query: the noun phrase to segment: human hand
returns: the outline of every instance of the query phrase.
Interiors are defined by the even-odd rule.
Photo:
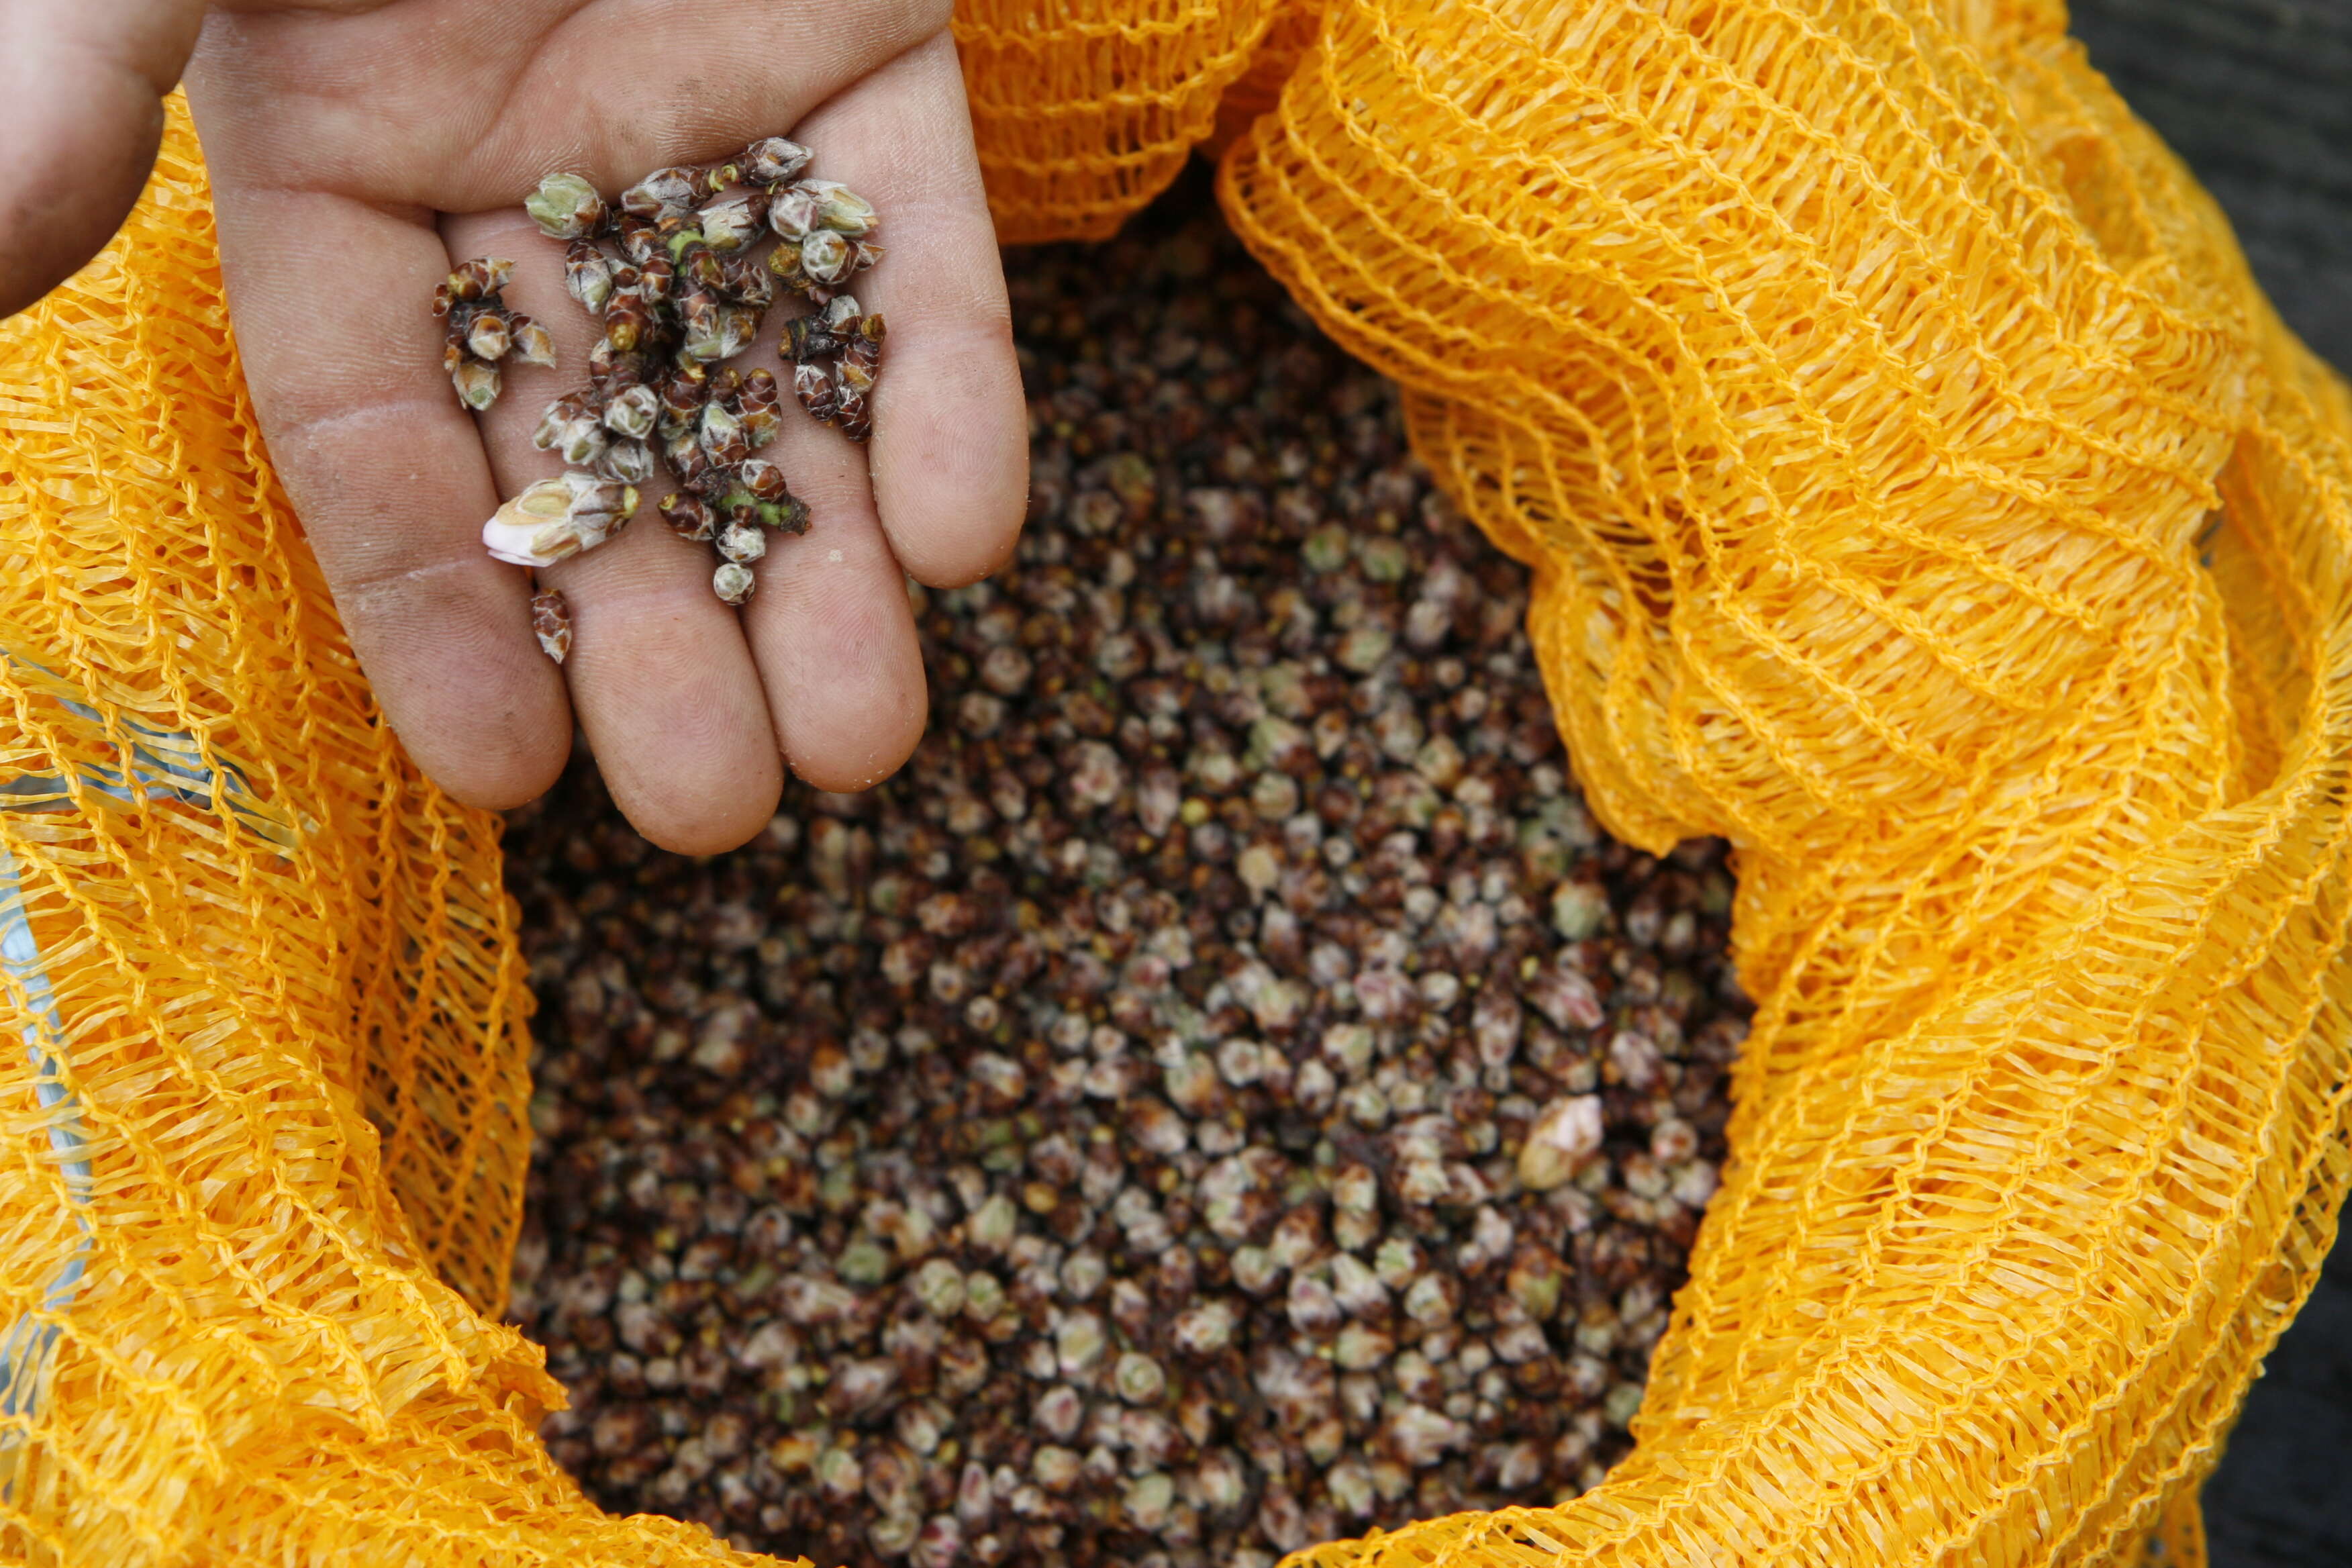
[[[1001,276],[943,0],[313,0],[215,11],[188,68],[188,88],[213,179],[223,262],[242,357],[265,437],[381,704],[420,767],[458,799],[500,808],[537,796],[563,766],[575,714],[615,798],[647,838],[684,853],[714,853],[747,840],[773,813],[785,764],[824,789],[862,789],[899,766],[921,734],[928,700],[902,571],[935,586],[972,581],[1003,562],[1015,539],[1027,485],[1025,417]],[[577,171],[612,195],[657,166],[711,161],[776,132],[813,148],[811,174],[845,182],[875,203],[888,256],[855,289],[890,326],[870,444],[859,447],[787,404],[782,433],[768,451],[812,513],[806,536],[777,539],[740,613],[713,596],[709,547],[678,539],[652,514],[663,484],[647,485],[637,521],[608,544],[540,572],[570,603],[575,640],[560,670],[531,637],[525,574],[486,555],[479,530],[501,500],[562,468],[530,439],[549,400],[583,384],[597,324],[563,292],[562,246],[542,237],[520,205],[546,173]],[[501,398],[476,416],[451,392],[429,299],[455,261],[489,254],[517,263],[504,298],[555,333],[556,369],[506,363]],[[781,306],[740,366],[776,369]]]

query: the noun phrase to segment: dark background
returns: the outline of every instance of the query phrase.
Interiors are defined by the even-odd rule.
[[[2230,215],[2254,269],[2287,322],[2338,369],[2352,370],[2352,0],[2074,0],[2075,28],[2097,67],[2197,172]],[[2301,1316],[2270,1358],[2205,1499],[2213,1568],[2352,1568],[2352,1245],[2341,1244]]]

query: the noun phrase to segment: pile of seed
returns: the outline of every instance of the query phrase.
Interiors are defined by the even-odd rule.
[[[1265,1568],[1284,1549],[1464,1508],[1547,1501],[1592,1485],[1617,1455],[1720,1155],[1725,1073],[1746,1015],[1723,955],[1731,885],[1717,846],[1653,859],[1601,836],[1569,778],[1524,628],[1527,578],[1454,515],[1405,450],[1393,390],[1331,348],[1231,242],[1192,190],[1107,247],[1034,250],[1008,264],[1034,436],[1033,510],[1017,562],[991,584],[926,596],[918,610],[937,705],[930,734],[900,776],[858,798],[798,792],[747,849],[698,862],[651,851],[618,817],[586,766],[514,822],[508,844],[541,1010],[532,1196],[512,1308],[576,1403],[545,1427],[553,1451],[605,1507],[699,1518],[739,1544],[840,1563]]]

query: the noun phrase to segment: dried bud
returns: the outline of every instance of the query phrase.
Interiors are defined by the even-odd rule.
[[[697,542],[709,541],[717,535],[718,520],[709,506],[697,496],[674,492],[662,498],[657,509],[665,522],[682,538]]]
[[[801,268],[812,284],[829,286],[842,281],[852,273],[855,258],[850,241],[833,230],[821,228],[812,232],[801,240],[799,247]]]
[[[601,393],[609,393],[641,383],[646,378],[647,365],[644,354],[616,348],[608,338],[600,338],[591,350],[589,359],[592,389]]]
[[[445,344],[444,356],[444,370],[454,376],[458,367],[467,357],[461,344],[454,342]]]
[[[745,461],[751,455],[749,441],[743,433],[739,416],[722,402],[713,400],[704,407],[701,416],[699,439],[704,450],[715,463],[730,467]]]
[[[557,362],[552,337],[544,327],[530,318],[518,313],[512,317],[509,326],[512,351],[523,363],[552,368]]]
[[[763,525],[794,536],[805,534],[810,527],[809,512],[805,504],[796,498],[789,497],[780,503],[762,503],[758,509],[759,520]]]
[[[751,142],[740,156],[738,162],[743,179],[757,185],[772,186],[793,179],[809,163],[813,155],[808,149],[780,136],[772,136]]]
[[[772,304],[777,295],[777,279],[775,274],[758,259],[747,254],[739,253],[725,258],[719,291],[724,298],[746,307],[763,310]]]
[[[767,221],[772,232],[788,245],[796,244],[821,226],[822,205],[816,195],[802,184],[774,194],[769,205]]]
[[[840,182],[807,179],[793,188],[814,200],[816,223],[824,228],[853,237],[867,235],[875,226],[877,217],[872,205]]]
[[[446,286],[453,300],[460,301],[479,300],[500,292],[511,279],[514,265],[510,260],[482,257],[463,262],[448,275]]]
[[[749,349],[757,339],[762,312],[759,310],[740,305],[725,305],[720,310],[720,359],[731,358]]]
[[[835,370],[837,386],[835,425],[851,441],[863,442],[870,438],[872,426],[870,408],[864,393],[839,384],[842,367],[837,365]]]
[[[646,305],[635,289],[625,290],[616,288],[609,300],[605,315],[605,341],[618,353],[633,353],[639,349],[650,336],[651,320]]]
[[[722,304],[714,290],[698,286],[688,289],[679,300],[679,310],[685,335],[681,353],[690,358],[709,363],[727,357],[722,352],[726,331]]]
[[[436,320],[446,317],[451,310],[454,301],[449,283],[445,281],[436,286],[433,300],[432,313]]]
[[[508,502],[483,526],[483,542],[494,558],[514,564],[541,568],[595,547],[625,527],[637,502],[636,491],[629,485],[603,480],[573,470],[557,478],[536,482]]]
[[[859,237],[853,241],[854,260],[851,269],[853,273],[866,271],[877,265],[886,254],[886,247],[870,237]]]
[[[751,242],[761,227],[767,204],[764,193],[750,193],[715,201],[702,207],[698,216],[698,225],[705,244],[717,252],[738,251]]]
[[[662,454],[664,460],[681,484],[697,490],[719,471],[701,447],[697,430],[688,428],[673,433],[663,440]]]
[[[1530,1127],[1519,1154],[1518,1173],[1521,1183],[1532,1191],[1543,1191],[1562,1184],[1599,1152],[1603,1132],[1601,1100],[1593,1094],[1563,1097],[1546,1107]]]
[[[571,647],[572,630],[566,603],[561,593],[551,589],[541,589],[530,601],[532,628],[542,649],[550,658],[561,666],[565,661]]]
[[[550,404],[533,437],[533,445],[542,450],[557,451],[567,464],[583,468],[594,465],[604,455],[610,439],[607,430],[583,394],[572,393]]]
[[[670,252],[677,267],[681,288],[701,288],[716,292],[723,286],[726,276],[725,259],[709,247],[699,242],[698,236],[690,232],[671,243]]]
[[[825,323],[821,314],[793,318],[786,322],[779,351],[782,356],[797,364],[811,363],[840,353],[842,342]]]
[[[809,280],[801,264],[799,247],[797,241],[786,241],[769,254],[766,264],[780,288],[796,292],[807,292]]]
[[[642,268],[656,255],[667,255],[658,227],[645,218],[633,216],[621,218],[616,226],[623,254],[630,264]]]
[[[501,383],[500,374],[497,365],[480,361],[466,361],[457,365],[452,375],[453,383],[462,403],[468,408],[478,412],[487,410],[495,403],[499,394]]]
[[[731,605],[740,605],[748,600],[754,587],[755,580],[750,568],[730,561],[720,565],[713,575],[713,590],[722,601]]]
[[[666,438],[698,427],[708,395],[709,377],[701,363],[691,362],[675,367],[659,384],[660,405],[657,428]]]
[[[639,384],[624,389],[606,403],[603,414],[604,424],[614,434],[630,439],[642,441],[653,434],[662,405],[662,399],[650,385]]]
[[[673,166],[656,170],[624,192],[620,201],[624,212],[646,220],[682,214],[691,209],[703,194],[698,171],[689,167]]]
[[[825,367],[814,363],[798,363],[794,367],[793,387],[795,397],[809,415],[823,423],[830,423],[838,414],[838,393],[835,382]]]
[[[719,533],[718,549],[726,561],[746,565],[761,558],[766,553],[766,536],[760,528],[741,522],[730,522]]]
[[[670,299],[677,289],[677,266],[667,251],[657,251],[636,268],[638,292],[649,307]]]
[[[656,472],[656,459],[651,447],[643,439],[624,438],[612,441],[594,467],[594,471],[605,479],[634,486],[648,482]]]
[[[503,357],[510,346],[510,324],[507,317],[496,310],[486,310],[474,316],[467,329],[466,346],[471,353],[485,361],[495,361]]]
[[[736,405],[741,428],[750,447],[756,452],[770,443],[781,428],[781,390],[774,375],[764,370],[757,370],[745,378]]]
[[[735,471],[735,482],[762,502],[781,502],[789,497],[789,492],[783,471],[773,463],[763,459],[753,458],[740,463]]]
[[[554,174],[544,177],[535,192],[525,202],[526,211],[551,238],[575,239],[596,233],[605,226],[610,210],[593,185],[585,177],[571,174]]]

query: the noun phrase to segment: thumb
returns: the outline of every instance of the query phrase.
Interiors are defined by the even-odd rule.
[[[177,82],[204,22],[205,0],[0,0],[0,317],[23,310],[75,270],[109,240],[144,188],[164,124],[162,99]]]

